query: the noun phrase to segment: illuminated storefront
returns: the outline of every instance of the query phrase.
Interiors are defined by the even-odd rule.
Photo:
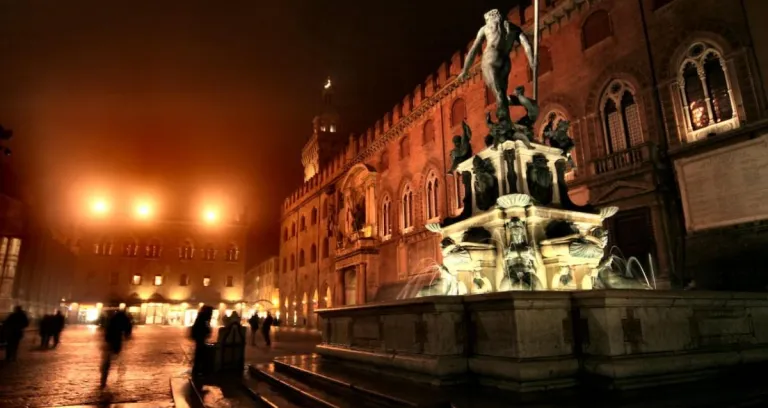
[[[61,304],[69,311],[68,316],[70,323],[85,324],[97,324],[102,314],[124,309],[136,324],[151,325],[189,326],[193,325],[199,309],[204,303],[193,304],[185,303],[169,303],[149,302],[127,305],[123,303],[111,305],[105,305],[101,303],[81,303],[73,302],[69,304]],[[224,323],[219,318],[230,317],[234,311],[244,318],[250,317],[249,310],[245,303],[217,303],[219,305],[209,304],[214,307],[211,325],[220,325]]]

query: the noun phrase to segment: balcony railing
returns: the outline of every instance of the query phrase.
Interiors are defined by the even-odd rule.
[[[632,168],[647,162],[651,161],[654,145],[650,141],[642,144],[635,146],[620,152],[613,153],[605,157],[600,158],[593,161],[593,171],[595,175],[605,174],[619,170]]]

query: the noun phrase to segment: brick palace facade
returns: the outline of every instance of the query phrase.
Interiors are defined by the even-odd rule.
[[[728,2],[720,0],[542,0],[538,98],[541,112],[534,131],[539,138],[548,121],[567,119],[577,147],[574,152],[576,167],[567,174],[573,202],[621,208],[609,223],[611,242],[627,257],[636,256],[646,269],[653,268],[660,287],[681,286],[691,279],[695,256],[689,244],[696,237],[686,225],[674,168],[675,160],[752,137],[764,129],[766,103],[761,68],[765,53],[755,49],[746,7],[765,8],[754,2]],[[425,230],[425,225],[460,213],[460,189],[454,176],[447,173],[453,136],[460,134],[463,119],[473,128],[472,151],[484,150],[485,116],[496,109],[476,66],[468,82],[456,82],[467,48],[455,55],[361,135],[343,136],[337,132],[339,116],[332,110],[330,81],[324,91],[327,109],[313,121],[313,133],[301,154],[306,176],[303,185],[285,200],[282,212],[279,263],[280,309],[287,323],[315,325],[313,309],[393,298],[402,283],[440,263],[437,236]],[[514,51],[510,86],[523,85],[531,95],[531,74],[521,49]],[[533,12],[529,6],[511,9],[508,19],[532,32]],[[358,208],[365,208],[364,220],[352,219]],[[512,108],[513,118],[523,113]],[[476,16],[479,28],[483,17]]]

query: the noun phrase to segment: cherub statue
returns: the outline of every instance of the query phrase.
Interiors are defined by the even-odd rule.
[[[553,123],[556,117],[553,114],[550,118],[548,123],[545,128],[543,133],[545,141],[551,146],[562,150],[564,158],[565,156],[571,169],[576,167],[570,152],[576,146],[573,140],[568,134],[570,123],[568,120],[561,120],[556,124]]]
[[[472,150],[470,142],[472,134],[471,133],[471,129],[464,120],[462,122],[463,136],[456,135],[453,137],[454,149],[450,152],[451,162],[451,167],[448,174],[455,172],[458,165],[463,161],[469,159],[472,155]]]
[[[516,122],[517,124],[525,127],[529,130],[531,130],[539,115],[539,107],[536,100],[531,99],[524,95],[524,86],[517,86],[514,91],[513,94],[509,96],[511,106],[523,106],[526,110],[526,115]]]
[[[531,70],[535,65],[532,48],[525,34],[521,28],[509,22],[497,9],[493,9],[484,14],[485,24],[478,32],[475,40],[466,58],[460,78],[466,78],[478,52],[482,49],[483,41],[487,43],[483,51],[481,63],[482,74],[485,84],[494,92],[500,117],[508,117],[509,101],[507,95],[508,79],[511,68],[510,54],[517,42],[521,44],[526,54]]]
[[[500,117],[498,123],[493,122],[490,112],[486,116],[486,122],[489,128],[489,136],[485,139],[490,141],[494,150],[498,148],[498,145],[508,140],[521,140],[527,148],[534,149],[528,136],[530,130],[521,125],[512,123],[508,117]]]

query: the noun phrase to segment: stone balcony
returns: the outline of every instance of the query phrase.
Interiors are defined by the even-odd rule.
[[[613,153],[604,157],[596,159],[592,163],[592,176],[598,176],[607,175],[611,173],[627,170],[633,170],[644,166],[643,165],[651,163],[655,154],[655,144],[651,142],[644,143],[619,152]]]

